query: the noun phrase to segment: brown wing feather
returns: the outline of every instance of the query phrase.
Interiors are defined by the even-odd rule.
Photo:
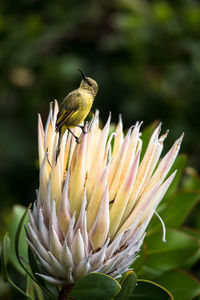
[[[78,91],[73,91],[64,99],[59,111],[57,115],[56,127],[56,131],[58,132],[60,128],[64,125],[69,123],[71,116],[79,109],[79,105],[75,100],[77,96],[77,100],[81,95]]]

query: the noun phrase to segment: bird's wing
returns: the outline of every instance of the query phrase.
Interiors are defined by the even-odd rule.
[[[57,133],[63,125],[66,125],[71,122],[70,121],[71,117],[76,113],[77,113],[79,106],[78,102],[74,100],[80,98],[81,95],[79,91],[74,91],[70,93],[69,93],[65,99],[64,99],[59,111],[57,115],[56,128]]]

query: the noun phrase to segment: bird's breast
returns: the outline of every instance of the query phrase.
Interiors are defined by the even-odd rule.
[[[73,124],[74,125],[78,125],[83,122],[89,113],[91,109],[94,98],[91,94],[84,91],[81,91],[81,95],[78,100],[78,109],[76,113],[72,116],[71,121]]]

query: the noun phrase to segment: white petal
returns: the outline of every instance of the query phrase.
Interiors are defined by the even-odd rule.
[[[66,242],[65,242],[62,250],[60,254],[60,258],[59,259],[61,263],[65,269],[65,270],[69,270],[71,268],[72,270],[74,266],[74,262],[70,249],[68,247]]]
[[[44,223],[44,219],[42,211],[42,209],[40,209],[39,214],[39,226],[38,224],[39,235],[42,242],[46,249],[47,248],[49,247],[49,234],[47,229]]]
[[[44,275],[39,273],[36,273],[36,275],[40,276],[42,278],[47,281],[51,284],[60,285],[65,285],[66,283],[66,281],[64,280],[58,279],[51,276]]]
[[[90,263],[92,267],[94,272],[96,272],[95,268],[99,268],[100,265],[102,265],[106,255],[107,246],[108,246],[110,239],[108,238],[106,242],[102,248],[100,250],[93,254],[90,260]]]
[[[61,277],[61,278],[66,276],[66,272],[62,265],[60,263],[54,256],[49,250],[50,264],[54,271],[54,275],[55,273],[57,277]]]
[[[80,230],[80,229],[78,230],[71,247],[71,251],[73,258],[78,265],[85,257],[84,243],[82,237]]]
[[[75,211],[69,224],[69,225],[65,240],[66,240],[68,246],[70,246],[72,243],[74,239],[74,233],[75,217],[76,213]]]
[[[52,226],[53,226],[60,241],[63,242],[64,238],[63,234],[58,221],[56,209],[56,204],[54,199],[52,202],[51,213],[50,217],[49,230],[51,230]]]
[[[79,263],[74,272],[74,276],[75,280],[77,280],[81,277],[85,275],[89,272],[91,267],[89,262],[89,258],[86,258],[85,261]]]
[[[62,250],[62,246],[59,239],[57,234],[55,230],[53,224],[50,229],[50,250],[55,257],[58,258],[59,258],[60,254]]]

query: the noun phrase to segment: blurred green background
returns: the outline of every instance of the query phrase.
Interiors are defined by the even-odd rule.
[[[0,217],[4,223],[13,204],[20,203],[27,206],[35,197],[35,190],[38,186],[37,151],[37,112],[41,113],[43,120],[47,117],[50,101],[57,99],[60,103],[67,93],[78,87],[81,77],[76,68],[80,68],[89,76],[98,81],[99,91],[92,110],[99,109],[101,117],[104,123],[112,110],[113,122],[117,122],[119,113],[122,113],[125,128],[132,125],[138,120],[144,120],[144,127],[159,118],[163,123],[163,130],[169,128],[170,132],[166,148],[184,131],[185,135],[182,151],[189,155],[189,165],[200,170],[200,162],[199,158],[200,146],[199,134],[200,124],[200,5],[199,1],[186,0],[166,1],[122,0],[86,1],[59,1],[18,0],[16,1],[0,1],[0,68],[1,72],[0,83],[0,173],[1,208]]]

